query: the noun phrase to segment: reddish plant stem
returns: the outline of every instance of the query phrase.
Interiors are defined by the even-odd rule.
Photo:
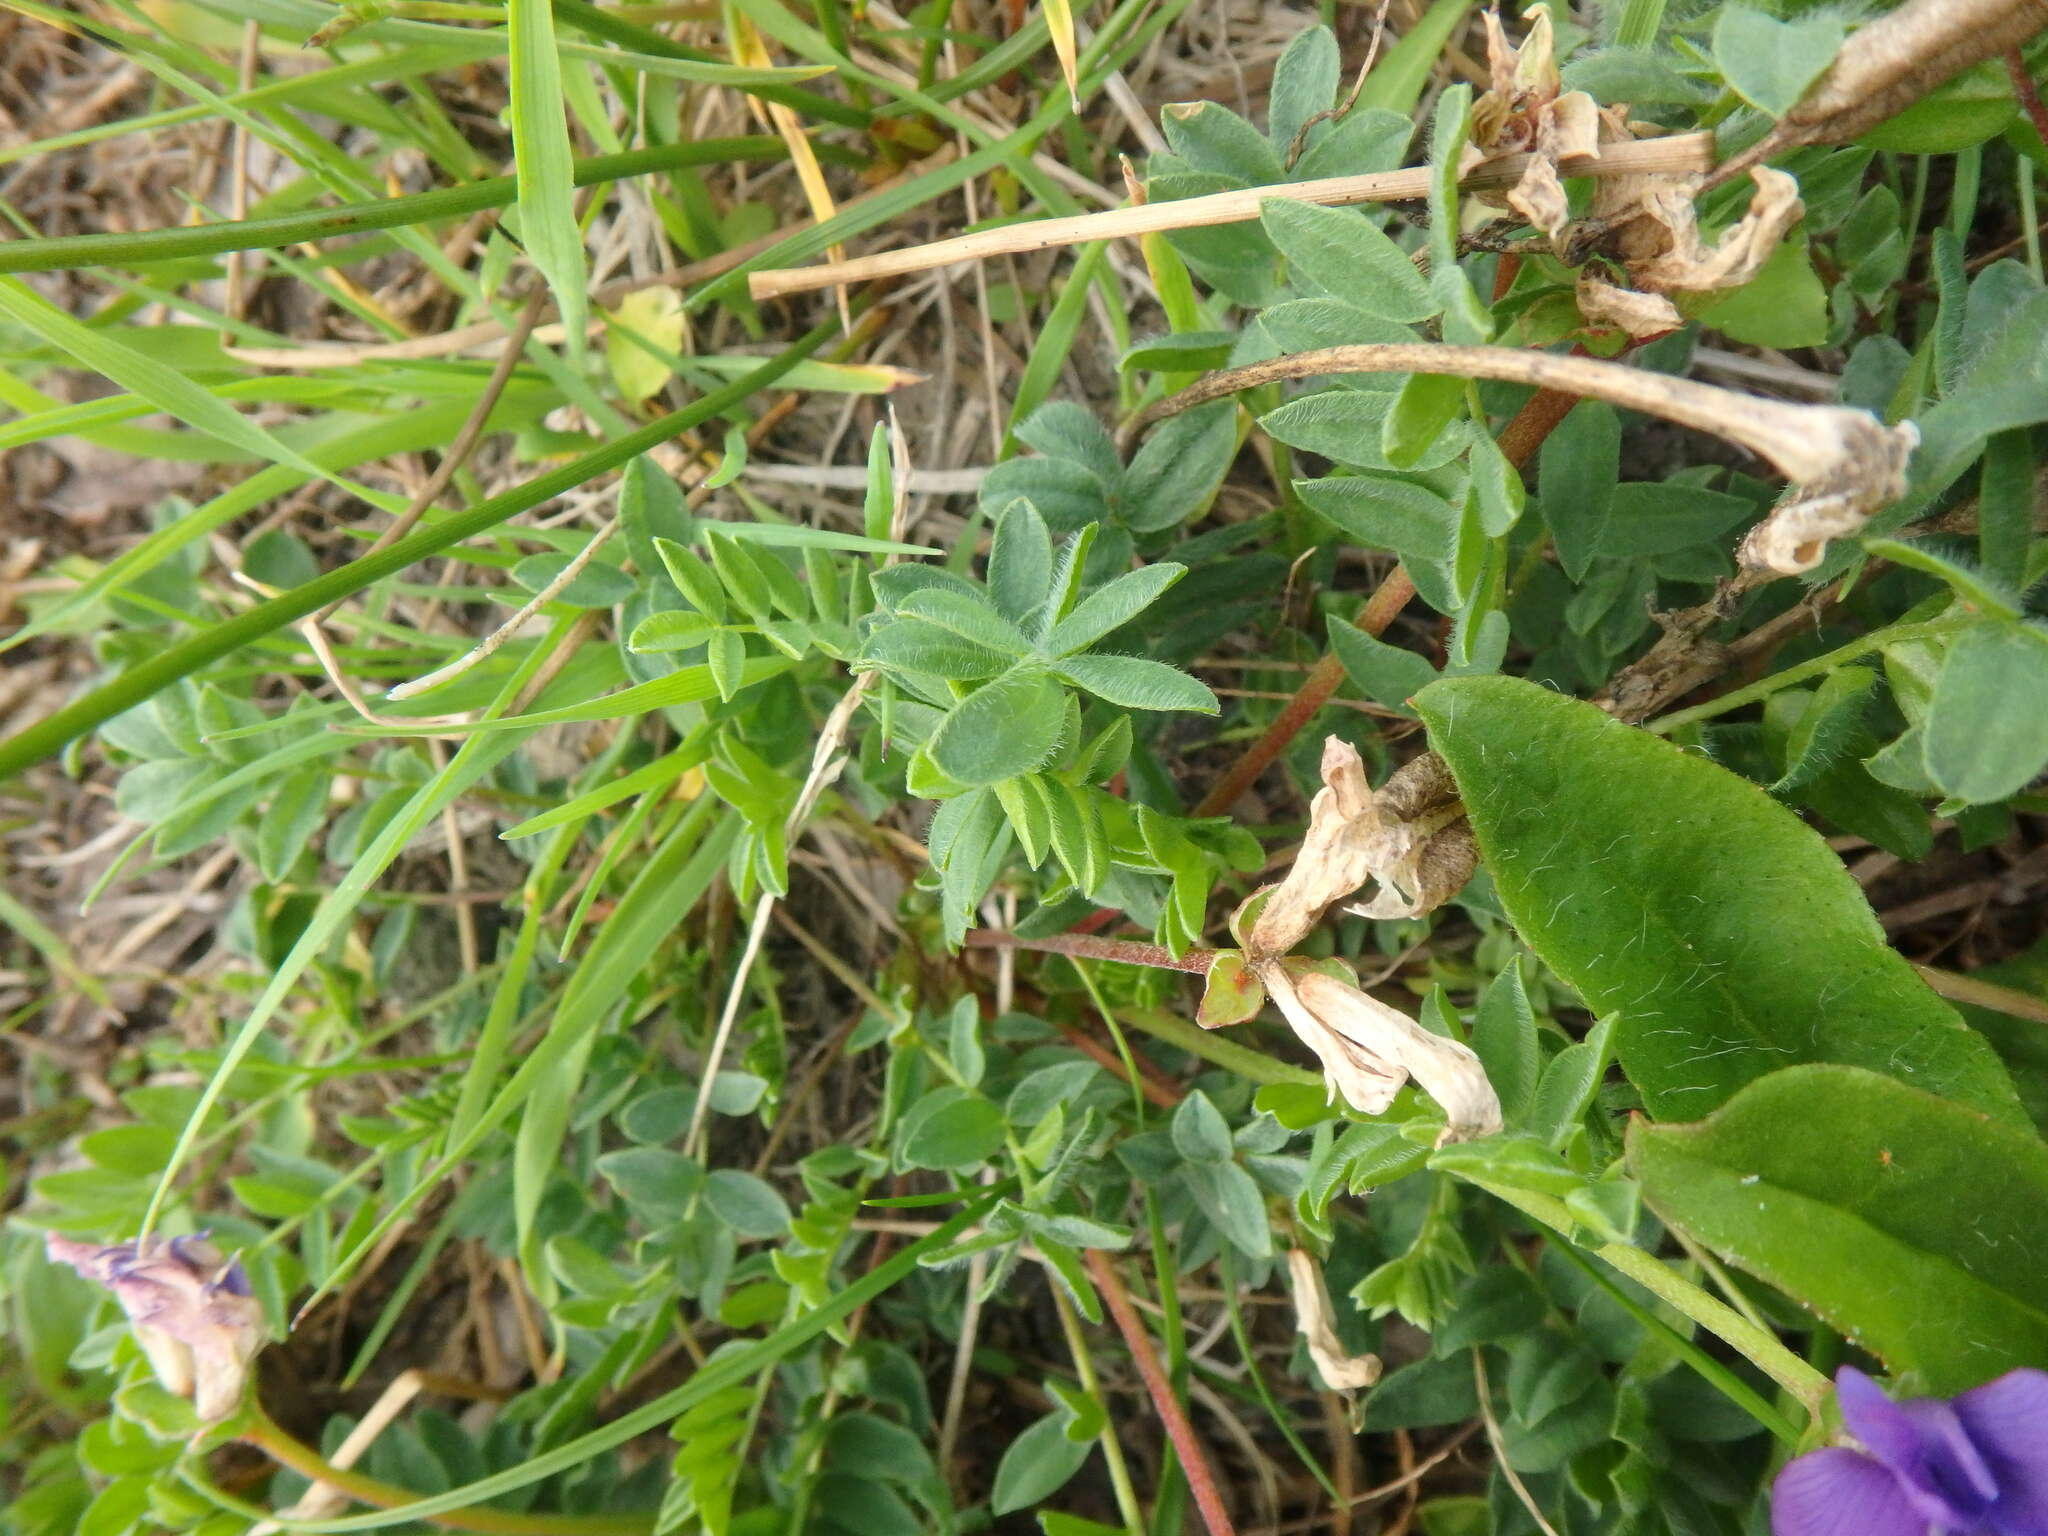
[[[1133,1058],[1138,1071],[1138,1089],[1155,1108],[1168,1109],[1176,1108],[1184,1095],[1181,1089],[1163,1076],[1158,1066],[1133,1047]],[[1055,1017],[1051,1021],[1067,1040],[1116,1077],[1126,1077],[1126,1065],[1113,1049],[1074,1023]]]
[[[1209,1536],[1235,1536],[1234,1528],[1205,1457],[1184,1410],[1174,1394],[1149,1337],[1132,1304],[1130,1297],[1107,1254],[1100,1249],[1085,1249],[1082,1255],[1092,1278],[1102,1294],[1173,1445]]]
[[[1072,958],[1098,959],[1206,975],[1216,951],[1203,949],[1191,950],[1177,958],[1161,946],[1131,941],[1098,938],[1073,932],[1036,938],[1025,938],[1000,930],[974,930],[965,937],[969,947],[1016,948],[1066,955]]]
[[[1342,663],[1333,651],[1325,654],[1280,712],[1267,731],[1209,791],[1190,814],[1196,817],[1223,815],[1284,750],[1342,684],[1346,675]],[[1397,564],[1373,594],[1357,624],[1368,635],[1379,637],[1416,591],[1404,568]]]
[[[2019,102],[2044,143],[2048,143],[2048,109],[2036,83],[2028,72],[2020,49],[2015,47],[2004,51],[2004,62]]]

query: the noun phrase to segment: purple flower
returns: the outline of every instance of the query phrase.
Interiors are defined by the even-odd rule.
[[[225,1416],[240,1404],[251,1361],[264,1342],[263,1317],[238,1260],[223,1262],[220,1254],[200,1238],[177,1238],[144,1248],[133,1242],[102,1247],[51,1233],[46,1235],[47,1255],[111,1290],[129,1318],[135,1338],[151,1362],[161,1384],[177,1395],[193,1399],[198,1416],[209,1423]]]
[[[2021,1368],[1954,1398],[1892,1402],[1869,1376],[1844,1366],[1836,1376],[1843,1421],[1862,1449],[1827,1447],[1797,1458],[1781,1472],[1772,1491],[1773,1536],[2048,1536],[2048,1371]]]

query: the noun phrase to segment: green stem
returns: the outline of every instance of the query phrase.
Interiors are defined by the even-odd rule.
[[[1584,1257],[1572,1242],[1561,1241],[1551,1245],[1553,1250],[1588,1276],[1645,1327],[1659,1336],[1707,1382],[1713,1385],[1783,1443],[1796,1447],[1801,1437],[1797,1429],[1768,1402],[1726,1367],[1637,1301]]]
[[[1316,1074],[1290,1065],[1200,1028],[1176,1016],[1155,1010],[1130,1010],[1119,1015],[1122,1021],[1206,1061],[1261,1085],[1282,1084],[1320,1086],[1322,1079]]]
[[[420,1495],[351,1470],[338,1468],[281,1429],[258,1407],[253,1407],[253,1420],[241,1438],[283,1465],[316,1482],[332,1486],[357,1501],[383,1509],[401,1511],[420,1500]],[[476,1507],[454,1509],[429,1517],[432,1524],[453,1530],[484,1533],[488,1536],[645,1536],[656,1528],[656,1514],[579,1516],[563,1514],[533,1514]]]
[[[423,224],[513,204],[517,196],[516,176],[502,176],[419,194],[261,218],[186,227],[0,242],[0,273],[61,270],[93,266],[126,266],[242,250],[275,248],[401,226]],[[787,148],[774,136],[750,136],[649,147],[574,162],[574,185],[582,187],[687,167],[739,160],[786,159]]]
[[[1118,1507],[1125,1522],[1127,1536],[1146,1536],[1142,1510],[1120,1444],[1113,1417],[1107,1413],[1105,1400],[1086,1340],[1082,1334],[1071,1305],[1059,1282],[1048,1277],[1049,1291],[1081,1385],[1090,1398],[1105,1407],[1098,1437]]]
[[[1760,701],[1785,688],[1831,671],[1861,656],[1890,646],[1949,636],[1968,626],[1968,620],[1943,619],[1891,627],[1867,635],[1825,654],[1796,665],[1700,705],[1668,714],[1647,723],[1646,730],[1665,735],[1683,726]]]
[[[629,435],[536,478],[256,606],[134,666],[62,710],[0,743],[0,783],[51,755],[76,738],[209,663],[435,554],[573,489],[729,409],[781,377],[836,333],[839,322],[834,318],[820,324],[756,370]]]
[[[1642,1249],[1606,1242],[1590,1252],[1735,1349],[1814,1414],[1832,1389],[1827,1378],[1790,1350],[1770,1330],[1761,1329]],[[1477,1179],[1469,1181],[1547,1227],[1567,1242],[1578,1224],[1562,1200]]]

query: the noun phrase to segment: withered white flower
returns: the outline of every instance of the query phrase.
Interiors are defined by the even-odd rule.
[[[1377,793],[1370,787],[1358,751],[1333,736],[1326,739],[1321,767],[1325,787],[1312,799],[1309,831],[1289,874],[1271,893],[1252,930],[1247,948],[1253,956],[1282,954],[1293,948],[1331,906],[1374,879],[1383,887],[1371,901],[1352,909],[1371,918],[1412,918],[1441,904],[1468,880],[1478,857],[1450,772],[1434,753],[1425,753],[1398,770]]]
[[[1704,292],[1739,287],[1753,279],[1804,211],[1796,179],[1780,170],[1758,166],[1749,172],[1756,187],[1748,211],[1709,248],[1700,237],[1695,201],[1704,179],[1696,177],[1663,177],[1645,190],[1640,212],[1645,216],[1633,227],[1623,254],[1634,287],[1653,292]]]
[[[1470,1140],[1496,1133],[1504,1127],[1499,1100],[1477,1056],[1463,1044],[1432,1033],[1406,1014],[1331,976],[1315,973],[1292,975],[1276,960],[1260,965],[1259,976],[1294,1032],[1319,1057],[1330,1092],[1364,1114],[1383,1114],[1409,1076],[1438,1103],[1447,1117],[1443,1141]]]
[[[165,1389],[193,1401],[201,1421],[211,1422],[229,1415],[241,1402],[251,1363],[265,1340],[262,1313],[238,1260],[225,1262],[211,1245],[196,1237],[154,1242],[145,1250],[133,1242],[103,1246],[47,1233],[46,1254],[112,1291],[129,1319],[133,1332]]]
[[[1590,325],[1617,329],[1637,340],[1663,335],[1683,325],[1682,316],[1670,299],[1662,295],[1642,293],[1618,287],[1582,271],[1576,285],[1576,299],[1580,313]]]
[[[1313,1256],[1299,1248],[1289,1249],[1287,1257],[1298,1330],[1319,1373],[1329,1387],[1342,1391],[1354,1391],[1372,1387],[1382,1375],[1382,1362],[1375,1354],[1353,1355],[1345,1350],[1332,1321],[1333,1307],[1325,1284],[1322,1269]]]

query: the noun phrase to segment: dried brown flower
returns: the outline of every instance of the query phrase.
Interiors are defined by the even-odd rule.
[[[1258,975],[1298,1037],[1319,1056],[1330,1092],[1366,1115],[1384,1113],[1400,1088],[1410,1077],[1439,1104],[1447,1117],[1443,1141],[1466,1140],[1494,1134],[1504,1127],[1499,1101],[1476,1055],[1466,1046],[1430,1031],[1405,1014],[1334,977],[1318,973],[1292,973],[1276,959],[1260,965]]]
[[[1322,763],[1323,789],[1313,798],[1308,834],[1289,874],[1271,893],[1252,930],[1246,949],[1254,956],[1279,955],[1293,948],[1330,907],[1374,879],[1383,887],[1372,901],[1353,910],[1374,918],[1412,918],[1441,904],[1469,879],[1477,853],[1448,769],[1434,753],[1425,753],[1397,771],[1377,793],[1370,788],[1358,752],[1334,736],[1326,739]]]
[[[114,1292],[161,1383],[176,1395],[193,1399],[199,1418],[209,1423],[230,1414],[241,1402],[252,1360],[264,1342],[264,1322],[239,1261],[227,1261],[202,1238],[177,1238],[143,1247],[133,1242],[102,1246],[51,1233],[46,1236],[46,1255]]]
[[[1321,1265],[1302,1248],[1289,1249],[1287,1260],[1299,1331],[1319,1373],[1330,1388],[1341,1391],[1356,1391],[1372,1387],[1382,1375],[1382,1361],[1373,1354],[1353,1355],[1346,1351],[1334,1328],[1332,1303],[1325,1284]]]

